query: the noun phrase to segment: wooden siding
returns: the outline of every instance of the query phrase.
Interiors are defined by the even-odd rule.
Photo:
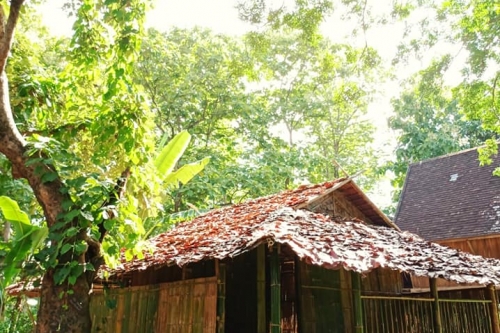
[[[172,333],[176,332],[197,333],[215,333],[216,317],[215,313],[216,307],[217,288],[215,277],[210,277],[146,286],[111,289],[104,293],[92,295],[91,302],[91,313],[93,324],[92,332],[109,332],[122,333],[153,332]]]
[[[467,252],[478,255],[488,258],[495,258],[500,259],[500,236],[498,235],[493,237],[478,238],[462,239],[448,240],[436,241],[436,243],[447,246]]]

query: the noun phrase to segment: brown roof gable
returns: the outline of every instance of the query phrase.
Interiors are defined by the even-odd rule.
[[[481,167],[479,165],[477,149],[472,149],[416,163],[409,166],[408,172],[396,215],[395,222],[400,228],[417,234],[428,240],[438,240],[480,236],[500,233],[500,178],[492,175],[493,169],[500,164],[500,156],[496,156],[493,165]]]

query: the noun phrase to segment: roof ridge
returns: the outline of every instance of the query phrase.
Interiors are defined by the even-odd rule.
[[[483,147],[485,146],[477,146],[479,147],[469,148],[464,150],[453,152],[447,154],[434,157],[415,162],[409,164],[409,168],[414,165],[418,165],[423,163],[432,162],[432,161],[441,159],[457,155],[465,154]]]
[[[468,153],[472,151],[477,150],[480,148],[486,147],[486,145],[480,145],[482,146],[478,146],[453,152],[447,154],[434,157],[422,160],[408,164],[410,168],[412,165],[416,165],[429,162],[440,159],[457,155]],[[500,140],[499,140],[495,142],[500,145]]]

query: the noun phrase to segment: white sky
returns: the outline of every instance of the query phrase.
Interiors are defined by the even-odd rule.
[[[190,28],[197,26],[207,27],[218,33],[233,35],[242,35],[250,29],[250,25],[239,20],[237,11],[234,7],[236,0],[157,0],[155,7],[148,13],[147,26],[163,31],[175,26],[183,28]],[[384,155],[388,156],[392,154],[395,142],[395,134],[390,132],[387,126],[387,119],[392,111],[390,103],[390,99],[398,95],[400,91],[399,82],[393,81],[382,84],[381,89],[384,93],[375,100],[369,107],[369,117],[378,130],[375,138],[377,146],[382,146],[385,142]],[[391,57],[395,54],[397,45],[402,35],[402,26],[400,22],[399,26],[391,25],[373,29],[367,34],[366,39],[369,45],[376,48],[385,61],[390,62]],[[72,22],[66,16],[61,9],[61,0],[49,0],[42,6],[43,14],[43,20],[53,34],[60,35],[70,35]],[[337,18],[330,18],[322,26],[322,33],[336,42],[357,43],[359,47],[364,45],[365,39],[348,37],[350,29]],[[383,207],[390,203],[390,185],[386,180],[379,188],[373,198],[376,203]],[[422,67],[422,63],[405,68],[399,75],[399,79]],[[384,4],[388,5],[390,1],[377,2],[378,11]]]

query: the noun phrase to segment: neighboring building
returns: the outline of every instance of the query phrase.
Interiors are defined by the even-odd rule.
[[[390,333],[413,332],[445,332],[499,332],[494,285],[500,285],[500,261],[472,255],[425,241],[413,234],[399,231],[392,223],[366,196],[351,179],[340,179],[318,185],[302,186],[294,190],[211,211],[189,222],[183,223],[151,240],[153,250],[143,258],[124,263],[117,269],[109,272],[111,277],[97,285],[91,303],[94,332],[263,333],[324,333],[379,332]],[[478,283],[488,287],[484,293],[491,299],[469,300],[439,300],[451,296],[441,293],[438,298],[435,282],[438,277],[459,283]],[[414,298],[404,294],[402,272],[414,276],[424,276],[432,282],[432,293]]]
[[[427,160],[409,165],[408,171],[395,219],[395,223],[402,229],[417,234],[425,239],[487,257],[500,258],[500,178],[492,174],[495,167],[500,165],[500,155],[491,166],[479,166],[477,148],[457,153]]]
[[[417,234],[427,240],[482,256],[500,259],[500,177],[492,175],[494,168],[500,165],[500,156],[495,156],[493,165],[485,166],[479,165],[477,148],[456,153],[415,163],[409,166],[404,186],[396,214],[395,222],[401,229]]]

